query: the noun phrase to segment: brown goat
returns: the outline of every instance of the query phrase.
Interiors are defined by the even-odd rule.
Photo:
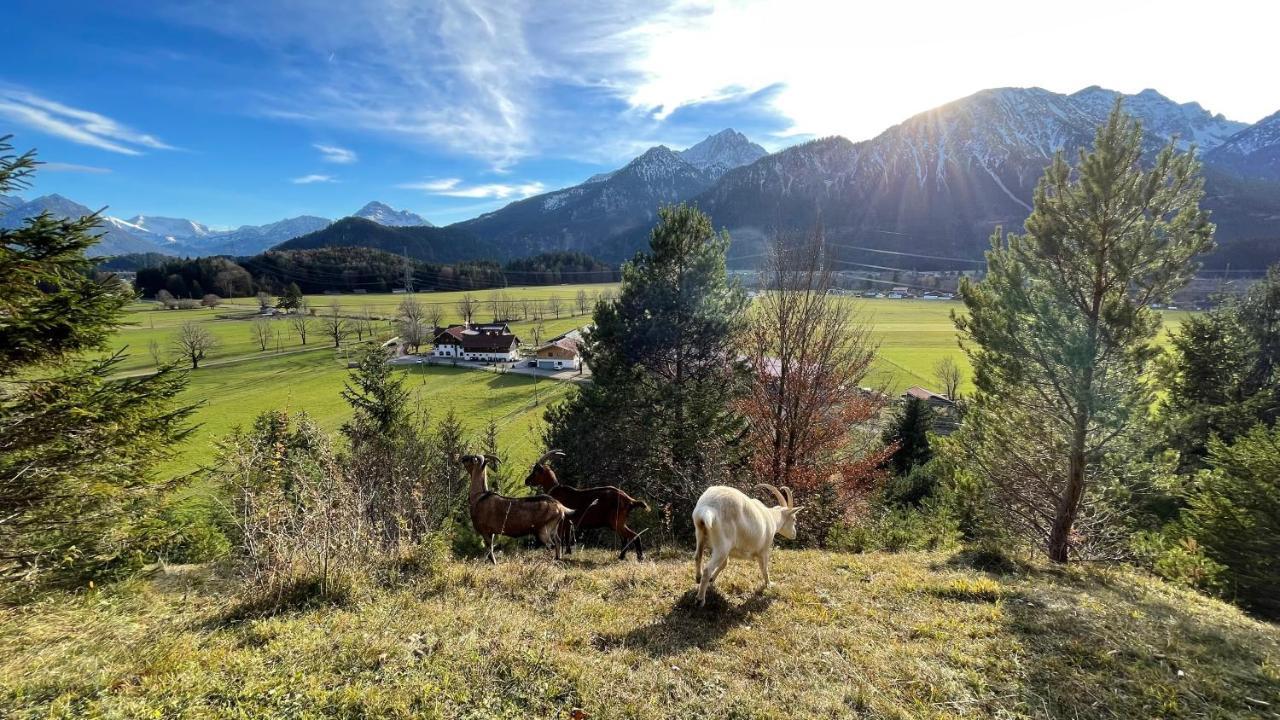
[[[490,456],[466,455],[458,460],[470,475],[471,483],[468,500],[471,519],[475,530],[484,540],[488,557],[495,565],[494,546],[495,536],[521,537],[534,534],[544,547],[552,548],[555,560],[560,560],[561,552],[558,531],[564,519],[573,512],[549,495],[542,494],[528,497],[507,497],[488,489],[487,464],[497,459]]]
[[[574,529],[585,529],[607,528],[612,529],[624,543],[619,559],[625,559],[628,549],[634,546],[637,560],[643,560],[643,549],[640,535],[627,526],[629,515],[634,508],[650,509],[647,503],[633,498],[616,486],[602,486],[582,489],[559,484],[556,474],[549,465],[551,458],[565,454],[558,450],[551,450],[536,462],[525,482],[528,486],[541,489],[560,503],[574,511],[574,517],[560,526],[560,540],[570,554],[575,543]]]

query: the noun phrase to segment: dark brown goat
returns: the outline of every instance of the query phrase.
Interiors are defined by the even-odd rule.
[[[541,489],[560,503],[574,511],[573,518],[560,526],[560,541],[565,547],[567,553],[571,553],[575,542],[574,529],[608,528],[613,530],[624,543],[619,559],[625,559],[628,549],[634,546],[637,560],[643,560],[643,549],[640,535],[627,526],[628,518],[632,510],[638,507],[648,511],[648,503],[633,498],[616,486],[602,486],[582,489],[559,484],[558,479],[548,463],[554,457],[563,455],[562,451],[554,450],[547,453],[535,463],[525,482],[528,486]]]
[[[497,534],[516,538],[534,534],[544,546],[552,549],[556,560],[560,560],[561,552],[558,531],[565,518],[574,512],[550,496],[543,494],[527,497],[507,497],[488,489],[487,466],[495,457],[478,455],[465,455],[458,460],[470,475],[471,482],[468,500],[471,519],[475,530],[484,540],[488,557],[495,564],[494,541]]]

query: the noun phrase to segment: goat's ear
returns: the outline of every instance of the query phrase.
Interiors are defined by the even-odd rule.
[[[785,510],[788,514],[793,516],[803,509],[804,506],[795,506],[797,507],[786,508]]]

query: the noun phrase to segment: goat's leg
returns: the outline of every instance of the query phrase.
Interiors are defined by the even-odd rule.
[[[492,564],[496,565],[496,559],[494,554],[495,534],[489,534],[485,541],[487,554]]]
[[[767,550],[757,556],[763,578],[763,583],[759,590],[762,594],[771,586],[769,570],[770,552]]]
[[[702,577],[698,594],[698,603],[700,607],[705,605],[707,592],[710,588],[718,575],[724,568],[727,563],[728,557],[727,552],[723,554],[718,554],[713,548],[711,559]]]
[[[700,524],[695,524],[696,539],[695,562],[695,582],[701,583],[703,574],[703,567],[702,565],[703,555],[706,543],[706,532]]]
[[[558,536],[561,544],[564,550],[565,554],[572,554],[574,547],[574,526],[572,522],[565,520],[560,525]]]
[[[623,523],[619,523],[615,528],[616,533],[624,543],[622,550],[619,556],[619,560],[625,560],[627,552],[631,549],[638,538],[637,534]]]
[[[539,539],[545,546],[552,550],[553,558],[558,561],[561,559],[561,549],[558,537],[558,527],[552,526],[544,526],[539,533]]]

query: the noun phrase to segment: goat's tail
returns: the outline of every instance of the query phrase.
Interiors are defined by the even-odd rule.
[[[701,536],[710,531],[714,521],[714,512],[708,508],[701,508],[696,510],[693,519],[696,532]]]

